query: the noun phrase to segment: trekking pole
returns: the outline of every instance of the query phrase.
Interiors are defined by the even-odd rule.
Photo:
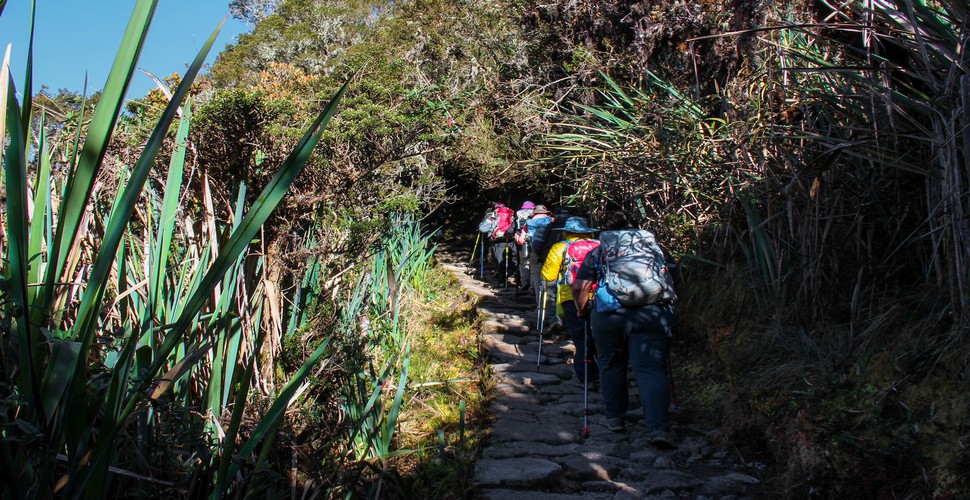
[[[537,305],[536,308],[535,312],[536,316],[534,324],[536,324],[537,329],[540,322],[541,310],[541,305],[540,298],[538,297],[534,297],[534,299]]]
[[[588,395],[588,370],[590,362],[589,347],[590,325],[589,321],[584,321],[584,369],[583,398],[584,402],[583,417],[583,437],[585,438],[589,436],[588,418],[589,414]]]
[[[504,282],[504,288],[508,288],[509,269],[510,255],[509,245],[507,241],[504,245],[504,259],[505,263]]]
[[[484,279],[485,256],[485,251],[486,243],[485,238],[482,238],[481,254],[480,271],[480,279]]]
[[[539,371],[541,356],[541,351],[543,340],[544,320],[545,322],[546,302],[548,299],[548,288],[543,280],[541,283],[541,289],[540,296],[541,298],[539,306],[540,309],[538,325],[539,337],[539,342],[537,352],[537,362],[536,369]]]
[[[477,235],[476,240],[471,253],[471,257],[469,261],[469,265],[472,265],[475,257],[475,254],[478,248],[478,244],[480,239],[481,239],[481,232],[478,232]]]

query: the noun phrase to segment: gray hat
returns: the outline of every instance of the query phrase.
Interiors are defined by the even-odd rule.
[[[540,214],[544,214],[551,215],[552,213],[545,205],[539,204],[540,205],[536,205],[533,211],[533,215]]]

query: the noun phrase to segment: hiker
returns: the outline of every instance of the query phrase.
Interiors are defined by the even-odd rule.
[[[514,231],[514,212],[504,204],[500,202],[494,202],[491,209],[486,213],[479,225],[479,231],[492,243],[492,251],[496,264],[496,268],[493,274],[497,276],[504,276],[507,280],[508,273],[506,268],[511,268],[514,257],[513,246],[511,242],[511,238]],[[505,262],[507,247],[509,251],[507,256],[508,262]]]
[[[564,240],[564,233],[562,230],[566,222],[571,216],[567,208],[559,207],[551,217],[552,221],[547,229],[548,237],[544,240],[545,249],[545,253],[539,257],[539,275],[541,279],[541,265],[546,259],[550,247],[556,243]],[[561,311],[554,299],[552,303],[558,312],[552,315],[546,316],[545,327],[544,333],[550,335],[554,333],[562,331],[564,327],[562,319]],[[548,288],[548,296],[555,298],[558,284],[555,281],[545,283]]]
[[[653,233],[635,228],[623,212],[616,212],[600,236],[601,245],[586,256],[572,285],[577,309],[590,316],[592,334],[597,350],[597,360],[600,371],[600,388],[605,408],[604,425],[613,432],[624,432],[628,406],[627,366],[631,363],[651,444],[659,448],[670,449],[675,447],[670,432],[669,408],[670,394],[667,360],[676,319],[673,302],[675,298],[670,268],[673,261],[657,243]],[[627,268],[639,277],[632,280],[612,279]],[[659,276],[661,285],[648,280],[648,276]],[[648,272],[646,262],[654,263],[657,270]],[[635,261],[641,265],[625,267],[627,262]]]
[[[573,300],[571,285],[574,280],[576,271],[587,253],[600,243],[591,236],[598,230],[587,226],[586,218],[575,216],[569,217],[561,229],[565,239],[552,245],[541,269],[542,278],[547,282],[557,282],[557,309],[561,309],[561,315],[575,348],[573,361],[576,374],[580,383],[588,381],[584,375],[588,370],[590,383],[599,378],[594,356],[596,352],[593,339],[587,339],[585,320],[578,316],[575,302]],[[587,357],[587,344],[591,350]],[[587,367],[583,364],[587,362],[591,364]]]
[[[518,235],[522,232],[527,221],[532,217],[536,205],[531,201],[525,201],[516,213],[516,225],[515,240],[517,253],[518,269],[518,281],[517,286],[521,289],[528,289],[530,284],[530,276],[529,249],[527,244],[520,243]]]
[[[551,225],[555,220],[551,216],[551,211],[544,205],[540,204],[534,207],[532,215],[516,234],[516,242],[528,248],[528,264],[529,276],[528,280],[537,301],[542,301],[544,291],[546,292],[545,297],[555,296],[555,288],[550,289],[555,283],[547,283],[542,279],[541,268],[546,256],[551,237],[550,233]],[[554,310],[547,311],[545,316],[551,321],[556,318]],[[546,308],[547,304],[540,304],[539,309]]]

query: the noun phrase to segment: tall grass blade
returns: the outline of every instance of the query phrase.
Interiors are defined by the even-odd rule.
[[[78,308],[77,319],[72,328],[73,336],[81,342],[81,356],[75,371],[77,397],[82,399],[84,390],[83,380],[86,368],[85,359],[96,334],[100,306],[102,302],[115,254],[127,229],[128,222],[140,198],[156,155],[163,142],[165,135],[177,112],[178,107],[201,68],[219,32],[221,25],[211,35],[189,67],[172,100],[168,103],[146,143],[129,179],[125,186],[105,228],[103,239]],[[95,471],[106,468],[106,451],[113,447],[110,443],[118,429],[102,430],[99,446],[102,451],[96,454],[96,458],[89,467],[94,467]],[[134,331],[128,342],[138,342],[139,333]],[[75,446],[81,446],[82,433],[76,435]],[[92,484],[92,488],[96,491],[104,485]],[[82,479],[81,486],[86,482]],[[119,423],[125,419],[119,418]]]
[[[39,282],[45,259],[43,257],[45,237],[50,232],[51,220],[48,216],[51,198],[51,167],[49,147],[46,140],[45,125],[45,119],[42,114],[39,127],[39,144],[37,158],[38,168],[33,191],[34,201],[30,224],[28,259],[30,266],[28,273],[28,283],[33,284]],[[37,290],[29,291],[28,300],[32,303]]]
[[[237,364],[235,356],[243,339],[243,322],[246,318],[240,318],[240,312],[236,312],[237,287],[245,272],[245,254],[240,254],[235,263],[227,273],[224,282],[226,286],[217,294],[219,298],[210,327],[217,335],[216,351],[210,369],[209,383],[206,389],[208,393],[208,411],[215,417],[220,416],[228,400],[233,372]],[[234,228],[241,223],[247,193],[245,182],[241,182],[238,192],[234,220]],[[261,314],[262,301],[257,298],[261,295],[256,293],[257,306],[243,312],[242,315],[248,315],[253,309],[258,309],[257,313]],[[256,267],[261,267],[262,259],[260,259]],[[216,325],[216,318],[222,319]]]
[[[142,323],[146,326],[161,318],[164,305],[163,290],[179,205],[180,188],[183,179],[186,144],[192,115],[191,108],[191,97],[184,106],[175,139],[175,148],[170,161],[162,204],[158,219],[153,250],[150,255],[148,306],[145,312],[151,315],[151,318],[144,318]]]
[[[33,51],[35,34],[36,18],[36,0],[31,0],[30,9],[30,23],[28,43],[25,66],[25,73],[23,91],[23,96],[22,123],[29,125],[31,121],[30,118],[32,111],[32,85]]]
[[[118,317],[118,321],[124,323],[128,322],[129,304],[132,302],[128,299],[129,295],[129,269],[130,263],[128,250],[129,246],[122,241],[117,250],[115,260],[117,264],[117,271],[116,296],[114,302]],[[130,243],[130,235],[125,237]],[[102,309],[107,308],[103,304]]]
[[[98,173],[101,167],[114,127],[124,103],[124,98],[147,34],[158,0],[138,0],[134,9],[92,119],[75,169],[70,172],[64,196],[59,213],[60,217],[54,239],[51,243],[51,260],[47,269],[43,296],[38,305],[46,311],[50,309],[56,282],[60,274],[69,271],[64,268],[75,240]]]
[[[29,272],[28,238],[29,232],[27,194],[27,165],[25,129],[15,95],[15,86],[8,74],[6,119],[9,138],[4,159],[6,198],[6,228],[7,249],[6,260],[8,288],[14,308],[9,309],[15,322],[19,348],[20,395],[31,404],[24,411],[26,415],[45,415],[40,396],[39,366],[33,362],[41,347],[39,336],[30,328],[27,283]]]
[[[9,43],[4,52],[4,56],[0,65],[0,110],[4,110],[0,114],[0,138],[6,137],[6,115],[8,91],[10,77],[9,66],[11,50],[11,46]],[[2,160],[4,155],[3,148],[0,146],[0,160]]]
[[[162,376],[157,379],[157,384],[148,399],[158,400],[180,379],[209,351],[212,346],[211,342],[207,342],[200,347],[184,357],[171,368]]]
[[[238,384],[235,394],[232,411],[229,424],[223,439],[223,444],[218,463],[214,492],[218,494],[228,488],[228,472],[234,456],[238,433],[246,407],[247,397],[254,377],[256,356],[250,356],[244,363],[244,369],[239,374],[237,379],[231,381],[232,385]],[[261,350],[266,334],[265,329],[259,329],[251,351],[256,354]],[[261,310],[258,310],[253,321],[258,325],[261,320]]]
[[[289,380],[274,403],[260,421],[247,441],[241,448],[238,455],[245,457],[253,453],[262,440],[267,437],[268,431],[276,427],[292,400],[300,386],[309,375],[313,368],[327,351],[331,340],[327,338],[303,364]],[[214,500],[223,496],[229,487],[228,481],[220,481],[221,486],[215,490],[209,498]],[[240,461],[233,460],[227,470],[225,478],[233,478],[241,467]]]
[[[44,408],[55,408],[60,404],[68,388],[73,367],[76,363],[80,350],[80,344],[72,341],[52,340],[51,345],[51,354],[48,360],[47,372],[43,380],[41,393],[44,401]],[[46,424],[50,424],[53,417],[53,412],[46,416]]]
[[[382,426],[381,447],[382,457],[387,457],[391,454],[392,442],[406,389],[408,374],[410,363],[410,347],[406,345],[401,370],[397,385],[397,391],[388,415]]]
[[[82,89],[81,100],[77,117],[77,121],[75,130],[75,134],[69,157],[68,165],[73,166],[77,164],[77,158],[81,149],[81,143],[82,139],[84,118],[87,101],[88,79],[87,73],[85,76]]]
[[[305,166],[313,149],[320,139],[323,129],[335,112],[338,104],[349,84],[349,79],[331,100],[324,112],[320,114],[272,179],[264,189],[242,221],[239,227],[234,230],[228,241],[214,261],[202,280],[198,288],[188,300],[178,320],[166,337],[150,372],[155,373],[181,338],[191,321],[208,299],[208,294],[223,278],[228,269],[247,248],[253,238],[288,191],[290,186]]]

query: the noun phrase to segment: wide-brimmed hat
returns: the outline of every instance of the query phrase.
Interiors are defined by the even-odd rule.
[[[540,205],[536,205],[533,211],[533,215],[540,214],[542,214],[551,215],[552,213],[545,205],[539,204]]]
[[[598,229],[588,227],[586,219],[578,216],[573,216],[568,218],[562,228],[556,228],[554,229],[575,233],[592,233],[598,231]]]
[[[535,204],[530,201],[526,201],[522,203],[521,209],[533,209],[535,208]]]

